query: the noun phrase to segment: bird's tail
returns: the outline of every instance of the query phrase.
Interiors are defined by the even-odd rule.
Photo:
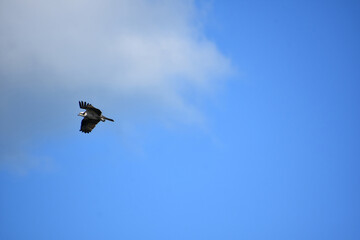
[[[104,115],[104,119],[107,120],[114,122],[114,120],[106,117]]]

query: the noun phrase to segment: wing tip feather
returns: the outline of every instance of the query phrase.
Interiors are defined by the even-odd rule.
[[[91,104],[90,104],[85,101],[79,101],[79,104],[80,108],[85,109],[89,106],[91,106]]]

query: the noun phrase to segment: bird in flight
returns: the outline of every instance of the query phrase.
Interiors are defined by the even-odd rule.
[[[89,133],[95,128],[96,124],[100,121],[105,122],[105,120],[108,120],[114,122],[114,120],[106,117],[102,115],[102,112],[98,109],[94,107],[90,104],[82,101],[79,101],[79,105],[81,109],[85,109],[87,111],[83,112],[81,112],[77,115],[83,117],[81,124],[80,132]]]

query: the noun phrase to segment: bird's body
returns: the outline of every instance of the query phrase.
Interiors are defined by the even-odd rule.
[[[80,130],[81,131],[85,133],[89,133],[95,128],[96,124],[100,121],[105,122],[105,120],[108,120],[114,122],[114,120],[106,117],[102,115],[102,112],[98,109],[94,107],[90,104],[82,101],[79,101],[79,105],[81,109],[86,109],[86,111],[85,112],[81,112],[77,115],[83,117]]]

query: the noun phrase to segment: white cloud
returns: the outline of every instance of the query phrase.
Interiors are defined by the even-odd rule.
[[[146,106],[152,109],[160,109],[166,112],[181,113],[187,119],[196,118],[197,112],[183,94],[189,89],[193,92],[200,92],[212,86],[213,81],[218,80],[230,70],[229,60],[221,54],[214,44],[205,37],[199,23],[198,12],[192,0],[64,0],[60,1],[38,0],[6,0],[0,2],[0,46],[1,106],[7,115],[15,115],[18,110],[14,104],[21,104],[23,111],[38,116],[45,116],[49,123],[46,131],[54,124],[61,125],[56,118],[44,113],[44,109],[68,109],[65,104],[76,104],[76,100],[96,101],[95,105],[100,102],[115,101],[123,115],[127,105]],[[1,131],[7,133],[9,138],[15,141],[22,131],[32,126],[46,128],[46,124],[39,126],[35,118],[25,123],[12,119],[12,125],[0,119]],[[52,99],[56,96],[60,97],[69,96],[60,102]],[[31,138],[33,132],[29,131],[25,136]]]
[[[108,1],[84,1],[80,0],[66,1],[17,0],[2,2],[1,25],[1,37],[0,47],[1,53],[1,71],[30,72],[36,67],[63,78],[52,79],[60,84],[70,84],[74,86],[89,82],[95,85],[107,84],[111,88],[134,90],[146,87],[173,87],[174,79],[184,81],[192,86],[203,85],[213,76],[228,70],[228,62],[217,50],[213,43],[207,41],[196,26],[196,15],[192,1],[158,1],[136,0]]]

